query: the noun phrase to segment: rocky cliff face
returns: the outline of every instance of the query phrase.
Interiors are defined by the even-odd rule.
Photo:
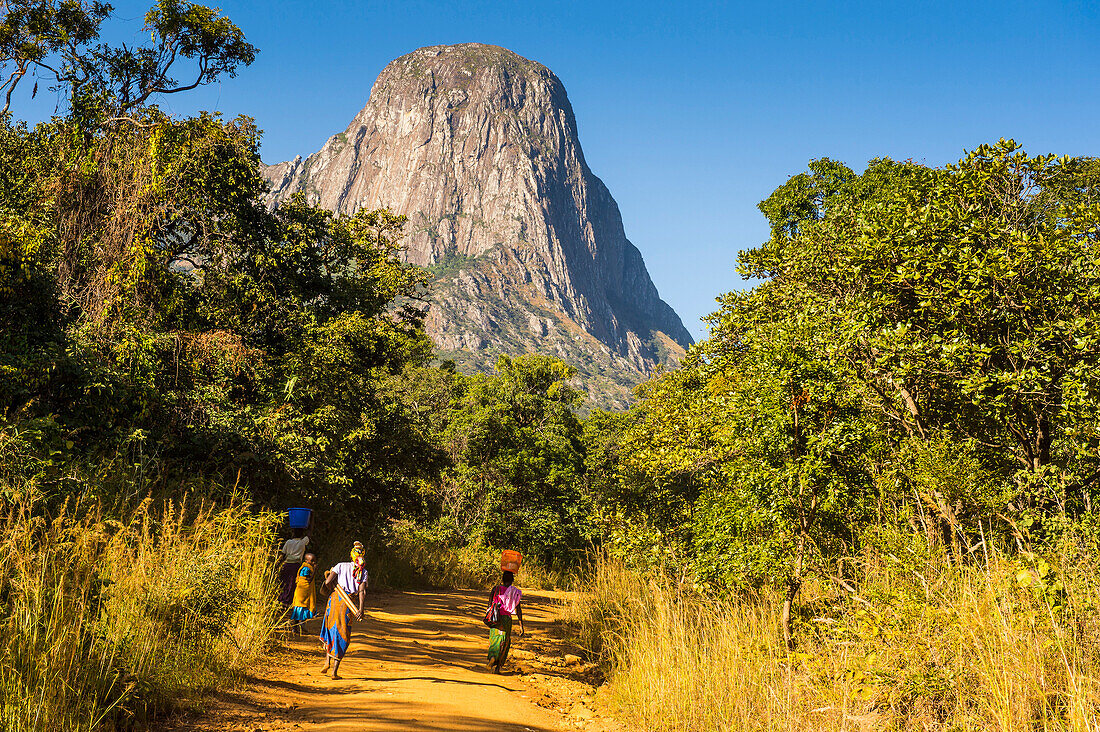
[[[419,49],[390,63],[376,80],[367,104],[344,131],[330,138],[317,154],[265,167],[273,205],[302,190],[310,202],[342,213],[385,207],[409,217],[404,256],[436,274],[427,326],[441,353],[467,368],[490,369],[497,354],[535,350],[556,355],[578,367],[597,405],[622,407],[629,399],[629,389],[660,366],[676,362],[692,339],[673,309],[660,299],[638,250],[625,237],[619,209],[605,185],[589,170],[580,147],[573,111],[560,80],[545,67],[499,47],[472,43]]]

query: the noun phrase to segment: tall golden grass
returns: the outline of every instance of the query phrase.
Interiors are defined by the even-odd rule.
[[[70,504],[48,517],[43,506],[32,500],[4,507],[0,523],[0,731],[124,729],[141,725],[157,713],[227,680],[265,650],[277,623],[270,553],[278,518],[268,514],[254,514],[240,501],[220,509],[176,503],[155,506],[147,499],[120,521],[106,518],[99,510]]]
[[[749,599],[714,600],[635,573],[607,557],[598,560],[589,582],[567,612],[575,633],[611,669],[611,697],[626,718],[651,731],[756,730],[842,731],[901,730],[1091,731],[1100,729],[1100,625],[1096,617],[1096,567],[1077,566],[1054,569],[1041,560],[995,556],[979,567],[959,567],[932,561],[916,569],[876,561],[866,572],[856,594],[823,586],[809,588],[802,607],[796,649],[788,652],[778,623],[780,598],[766,595]]]

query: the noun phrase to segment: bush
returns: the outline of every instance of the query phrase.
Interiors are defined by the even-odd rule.
[[[491,588],[500,581],[500,550],[478,542],[462,544],[442,538],[433,531],[410,521],[401,521],[393,524],[387,547],[388,561],[383,563],[378,574],[378,581],[384,585],[400,587],[421,583],[436,587],[457,588]],[[517,577],[517,585],[547,589],[563,586],[565,579],[564,575],[546,568],[535,557],[525,556],[521,572]]]

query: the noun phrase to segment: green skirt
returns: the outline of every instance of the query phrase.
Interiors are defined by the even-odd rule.
[[[505,663],[510,647],[512,628],[512,617],[507,615],[502,614],[501,617],[500,627],[490,629],[488,659],[499,667]]]

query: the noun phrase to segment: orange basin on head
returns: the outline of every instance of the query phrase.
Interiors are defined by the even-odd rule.
[[[512,550],[503,550],[501,557],[501,567],[502,571],[509,571],[514,573],[518,571],[522,564],[522,556],[519,552]]]

